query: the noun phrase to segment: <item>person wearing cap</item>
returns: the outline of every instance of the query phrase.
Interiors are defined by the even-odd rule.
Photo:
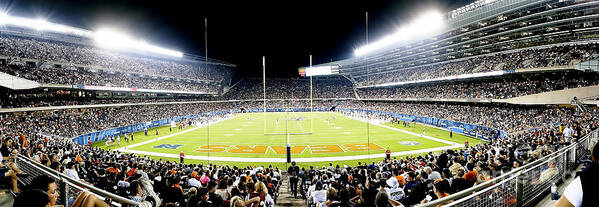
[[[288,169],[289,183],[291,184],[289,185],[292,195],[295,197],[293,198],[297,198],[297,187],[298,181],[299,181],[297,176],[299,172],[299,167],[297,166],[296,165],[295,161],[293,161]]]
[[[386,182],[387,188],[383,189],[387,192],[389,199],[396,201],[398,201],[402,200],[405,196],[405,194],[402,188],[400,188],[400,184],[397,178],[395,177],[390,177],[390,178],[386,180]]]
[[[224,200],[220,195],[216,194],[216,188],[217,184],[215,181],[211,180],[212,181],[209,181],[206,188],[208,191],[208,199],[213,205],[214,206],[222,206],[224,202]]]

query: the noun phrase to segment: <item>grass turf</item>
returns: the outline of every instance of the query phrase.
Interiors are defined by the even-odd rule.
[[[104,146],[103,142],[94,143],[94,145],[107,149],[113,149],[161,137],[186,130],[191,131],[130,149],[145,151],[177,154],[182,150],[188,155],[198,155],[205,156],[209,153],[194,151],[200,147],[208,145],[208,137],[210,137],[210,145],[228,145],[227,149],[234,149],[241,145],[253,146],[257,145],[272,146],[286,146],[288,137],[284,132],[295,133],[304,133],[311,132],[311,135],[289,135],[289,141],[292,146],[336,145],[353,144],[366,144],[370,136],[370,142],[384,148],[389,147],[394,152],[439,147],[448,145],[443,143],[374,125],[370,125],[368,130],[365,122],[354,120],[337,113],[321,112],[316,112],[311,115],[307,113],[260,113],[240,114],[233,118],[213,124],[209,127],[198,128],[188,127],[182,130],[174,128],[170,132],[168,126],[159,127],[149,130],[149,136],[144,136],[143,132],[135,132],[135,141],[126,143],[122,140],[120,146]],[[426,133],[429,136],[463,144],[467,139],[472,146],[483,141],[455,133],[453,138],[449,138],[449,132],[444,130],[427,126]],[[270,158],[284,158],[285,154],[276,154],[273,149],[267,148],[266,153],[253,154],[249,153],[211,152],[210,156],[231,157]],[[358,155],[366,155],[369,151],[349,151],[329,153],[311,153],[310,148],[306,148],[301,154],[293,154],[293,158],[306,157],[324,157]],[[239,166],[270,165],[267,163],[246,163],[218,161],[209,162],[220,165],[235,165]],[[411,127],[395,126],[385,122],[384,125],[420,134],[423,126],[419,124]],[[359,162],[369,162],[368,158],[363,160],[335,161],[333,165],[355,165]],[[183,145],[176,149],[154,148],[163,144],[176,144]],[[328,165],[328,162],[306,162],[299,166],[317,166]],[[370,154],[384,153],[384,149],[370,150]],[[399,143],[406,141],[420,143],[417,145],[406,145]],[[188,163],[197,163],[206,161],[186,159]],[[285,167],[286,163],[273,163],[274,166]],[[280,135],[265,135],[265,133],[280,133]],[[301,117],[305,119],[300,121],[294,120]],[[159,135],[154,135],[155,130],[159,131]],[[174,161],[179,159],[161,158]]]

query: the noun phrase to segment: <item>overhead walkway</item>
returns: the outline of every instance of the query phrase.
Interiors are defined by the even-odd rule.
[[[19,90],[36,88],[40,86],[40,84],[34,81],[29,80],[11,75],[6,73],[0,72],[0,86],[14,90]]]
[[[595,97],[599,96],[599,84],[594,86],[576,88],[560,90],[529,95],[506,99],[494,99],[493,102],[500,102],[512,104],[527,105],[536,105],[571,104],[572,98],[576,97],[580,100],[584,100],[591,97]]]

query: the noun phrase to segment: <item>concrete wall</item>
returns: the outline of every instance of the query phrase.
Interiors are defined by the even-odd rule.
[[[575,95],[580,101],[586,98],[599,96],[599,85],[595,85],[597,86],[592,86],[577,88],[560,90],[549,92],[530,95],[506,99],[495,100],[492,102],[502,102],[514,104],[535,105],[558,104],[570,104],[571,100]]]
[[[8,88],[15,90],[29,89],[36,88],[40,86],[40,84],[34,81],[29,80],[4,73],[0,72],[0,86]]]

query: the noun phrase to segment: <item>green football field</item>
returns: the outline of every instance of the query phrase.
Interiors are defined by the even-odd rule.
[[[481,142],[480,140],[454,133],[453,138],[448,137],[450,132],[432,127],[426,127],[426,135],[431,138],[422,137],[422,125],[408,127],[394,126],[388,123],[370,124],[344,116],[340,113],[326,112],[303,113],[299,112],[282,113],[254,113],[238,114],[231,118],[212,124],[208,127],[190,127],[180,130],[175,128],[171,130],[166,126],[151,129],[147,137],[141,132],[135,133],[135,139],[132,143],[122,141],[120,145],[105,146],[103,142],[94,144],[106,149],[134,150],[158,158],[162,156],[151,153],[164,153],[176,155],[183,151],[188,158],[188,162],[203,162],[189,157],[198,156],[207,156],[228,158],[253,158],[257,159],[272,158],[286,158],[285,146],[289,143],[292,147],[292,158],[321,158],[316,162],[305,161],[306,163],[317,164],[324,163],[323,157],[337,157],[374,154],[383,154],[388,147],[392,152],[410,151],[449,146],[453,145],[432,139],[436,138],[460,144],[467,140],[473,145]],[[215,163],[236,164],[240,161],[228,163],[226,158]],[[368,161],[363,159],[358,156],[355,160]],[[348,163],[346,160],[338,163]],[[154,134],[158,129],[158,135]],[[176,160],[172,157],[167,159]]]

